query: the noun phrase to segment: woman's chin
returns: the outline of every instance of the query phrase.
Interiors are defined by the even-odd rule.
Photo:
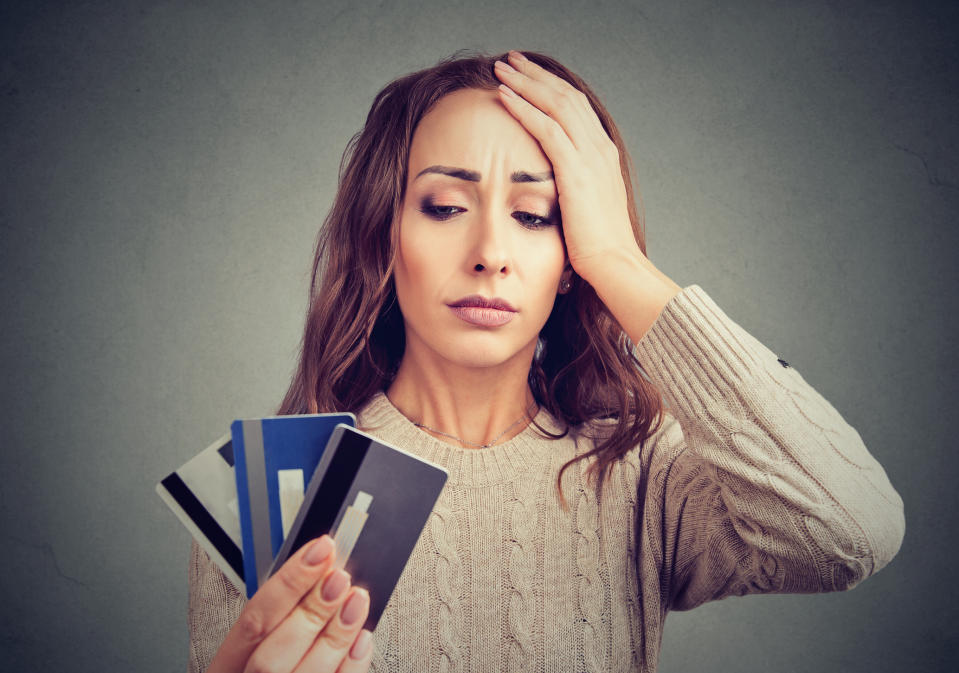
[[[516,367],[524,371],[528,371],[535,348],[535,342],[520,347],[500,341],[484,339],[469,339],[462,343],[448,344],[437,353],[443,361],[454,366],[468,369],[483,370],[500,370],[507,368]]]
[[[485,369],[490,370],[502,368],[516,363],[522,354],[518,352],[495,349],[471,349],[448,354],[446,359],[452,364],[464,368],[481,370]],[[526,362],[527,369],[530,362]]]
[[[507,334],[499,330],[482,331],[476,330],[469,334],[425,334],[408,331],[405,359],[409,359],[409,365],[419,362],[424,369],[452,367],[466,369],[498,371],[515,368],[525,377],[530,366],[538,338],[538,334],[527,340],[516,334]]]

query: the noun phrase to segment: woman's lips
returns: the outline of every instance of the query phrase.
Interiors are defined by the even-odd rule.
[[[466,322],[477,326],[486,327],[498,327],[506,324],[512,320],[517,313],[514,311],[476,306],[450,306],[450,308],[458,317]]]

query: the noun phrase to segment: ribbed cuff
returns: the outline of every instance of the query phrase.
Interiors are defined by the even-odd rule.
[[[672,413],[678,417],[694,418],[715,413],[721,406],[727,416],[731,400],[748,395],[749,383],[760,372],[772,366],[782,367],[776,355],[730,319],[698,285],[690,285],[673,297],[636,348],[637,356],[643,368],[664,395]]]

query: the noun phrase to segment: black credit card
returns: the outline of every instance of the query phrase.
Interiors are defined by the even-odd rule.
[[[386,606],[448,478],[446,470],[345,424],[336,426],[309,484],[297,516],[270,569],[270,576],[303,545],[324,534],[330,534],[336,542],[336,565],[350,573],[352,585],[366,588],[370,596],[370,611],[363,628],[374,630]]]

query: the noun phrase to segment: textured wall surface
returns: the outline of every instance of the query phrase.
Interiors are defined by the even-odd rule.
[[[493,52],[519,47],[551,53],[586,78],[606,101],[633,154],[645,203],[650,259],[681,285],[698,283],[740,324],[793,365],[856,427],[906,501],[907,533],[901,552],[889,567],[848,594],[732,598],[668,618],[661,672],[948,670],[959,657],[954,572],[957,490],[955,342],[959,197],[959,14],[955,3],[863,2],[543,2],[533,5],[425,0],[411,7],[358,0],[327,2],[7,2],[0,6],[0,292],[3,432],[0,454],[0,595],[3,599],[0,645],[4,670],[169,671],[185,667],[188,534],[154,495],[154,483],[225,431],[233,418],[269,413],[278,405],[296,360],[315,233],[333,199],[339,158],[379,89],[396,76],[427,66],[463,47]]]

